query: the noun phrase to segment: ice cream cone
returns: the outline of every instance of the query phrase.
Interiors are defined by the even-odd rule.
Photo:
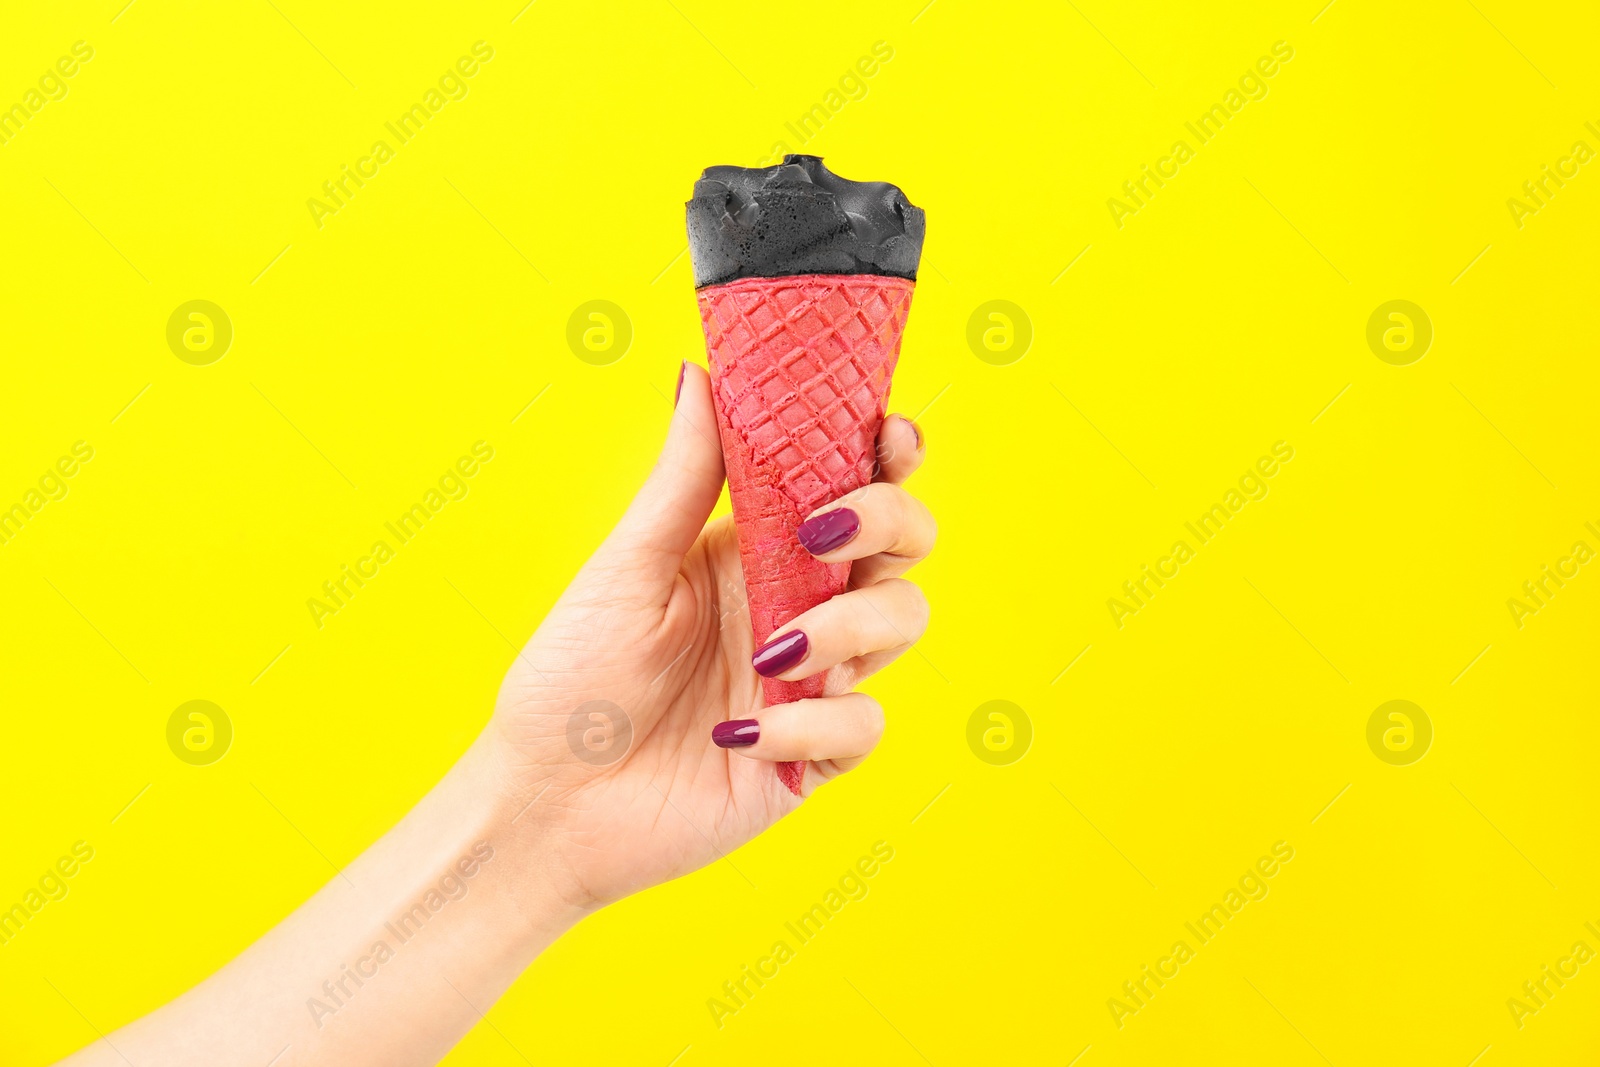
[[[833,173],[816,156],[788,155],[780,165],[765,168],[711,167],[703,173],[686,208],[687,227],[727,477],[739,540],[751,625],[758,647],[794,618],[846,590],[851,565],[821,563],[800,545],[796,531],[810,512],[872,481],[877,461],[876,444],[914,288],[925,228],[924,214],[890,183],[850,181]],[[762,679],[768,706],[822,696],[825,678],[820,674],[795,682]],[[778,776],[794,794],[801,794],[805,763],[779,763]]]
[[[825,564],[815,559],[797,542],[796,529],[812,510],[872,481],[877,460],[876,445],[915,283],[903,278],[873,275],[802,274],[779,277],[751,277],[700,289],[698,296],[713,383],[713,395],[739,542],[752,629],[758,647],[782,625],[846,589],[851,564]],[[768,706],[822,695],[824,677],[820,674],[796,682],[762,679]],[[780,780],[799,795],[804,763],[779,763]]]

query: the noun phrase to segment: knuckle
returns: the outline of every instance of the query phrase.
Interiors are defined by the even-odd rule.
[[[918,585],[904,578],[896,578],[890,580],[893,593],[906,617],[918,634],[925,629],[929,621],[931,609],[925,593]]]
[[[807,514],[807,519],[817,517],[847,506],[860,510],[867,499],[877,500],[874,491],[885,487],[887,483],[869,482],[820,505]]]
[[[908,509],[904,522],[907,529],[914,532],[911,538],[915,547],[915,554],[920,558],[926,558],[932,551],[937,540],[938,529],[936,521],[930,509],[918,499],[908,496]]]
[[[856,504],[864,502],[870,498],[875,501],[879,493],[875,492],[883,487],[884,483],[870,482],[847,493],[835,502],[839,504]]]
[[[866,597],[858,595],[852,596],[848,595],[844,602],[848,609],[839,620],[838,629],[845,644],[858,654],[876,628],[879,617],[877,610]]]
[[[892,528],[889,551],[897,555],[914,559],[925,557],[931,549],[936,532],[931,513],[921,501],[899,486],[885,486],[894,491],[893,500],[888,502],[882,521]]]
[[[881,736],[885,727],[885,714],[881,705],[873,698],[864,694],[857,694],[856,708],[857,724],[864,736],[875,740]]]
[[[913,617],[919,634],[927,628],[931,615],[931,606],[924,591],[917,584],[907,581],[908,594],[913,612]]]

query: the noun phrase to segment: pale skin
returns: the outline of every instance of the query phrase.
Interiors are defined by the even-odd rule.
[[[919,589],[901,576],[932,548],[936,527],[928,510],[901,487],[925,456],[920,433],[907,419],[890,415],[879,436],[879,474],[873,483],[817,511],[849,507],[860,516],[860,533],[820,559],[853,562],[851,588],[779,629],[805,631],[810,651],[778,677],[794,680],[827,672],[823,697],[766,708],[756,671],[735,531],[729,518],[706,524],[725,477],[707,373],[689,365],[659,462],[622,519],[560,598],[506,674],[491,721],[461,759],[400,823],[255,944],[191,990],[61,1061],[73,1067],[311,1067],[336,1064],[423,1065],[440,1060],[537,956],[571,926],[608,903],[700,868],[740,846],[804,803],[779,782],[772,761],[806,760],[803,795],[862,762],[884,729],[884,709],[854,687],[906,651],[925,631],[929,609]],[[590,701],[606,701],[624,711],[631,736],[624,755],[606,762],[580,757],[569,737],[574,710]],[[744,748],[716,748],[711,731],[722,720],[757,720],[760,740]]]

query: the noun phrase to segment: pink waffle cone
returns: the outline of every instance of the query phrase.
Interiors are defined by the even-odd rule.
[[[745,278],[697,291],[713,383],[713,394],[739,542],[752,628],[758,647],[791,619],[845,590],[851,564],[825,564],[814,559],[797,541],[796,530],[810,511],[870,482],[875,474],[876,445],[915,282],[893,276],[808,274],[773,278]],[[796,682],[762,679],[768,706],[822,695],[822,674]],[[806,765],[780,762],[778,776],[798,796]]]

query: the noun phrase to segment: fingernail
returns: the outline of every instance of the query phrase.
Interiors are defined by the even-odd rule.
[[[757,673],[765,677],[777,677],[797,664],[806,657],[809,649],[809,642],[805,632],[794,630],[774,638],[756,650],[752,657],[752,664]]]
[[[724,749],[747,747],[756,743],[759,739],[759,723],[752,719],[724,721],[713,727],[712,737],[714,744]]]
[[[923,439],[919,428],[914,421],[908,419],[907,421],[913,431],[916,444],[916,448],[919,452],[923,447]]]
[[[674,398],[675,408],[680,398],[686,372],[687,363],[685,359],[680,365],[680,372],[677,381]]]
[[[812,555],[819,556],[836,550],[849,542],[859,532],[860,522],[858,514],[849,508],[841,508],[806,520],[797,529],[798,540]]]

